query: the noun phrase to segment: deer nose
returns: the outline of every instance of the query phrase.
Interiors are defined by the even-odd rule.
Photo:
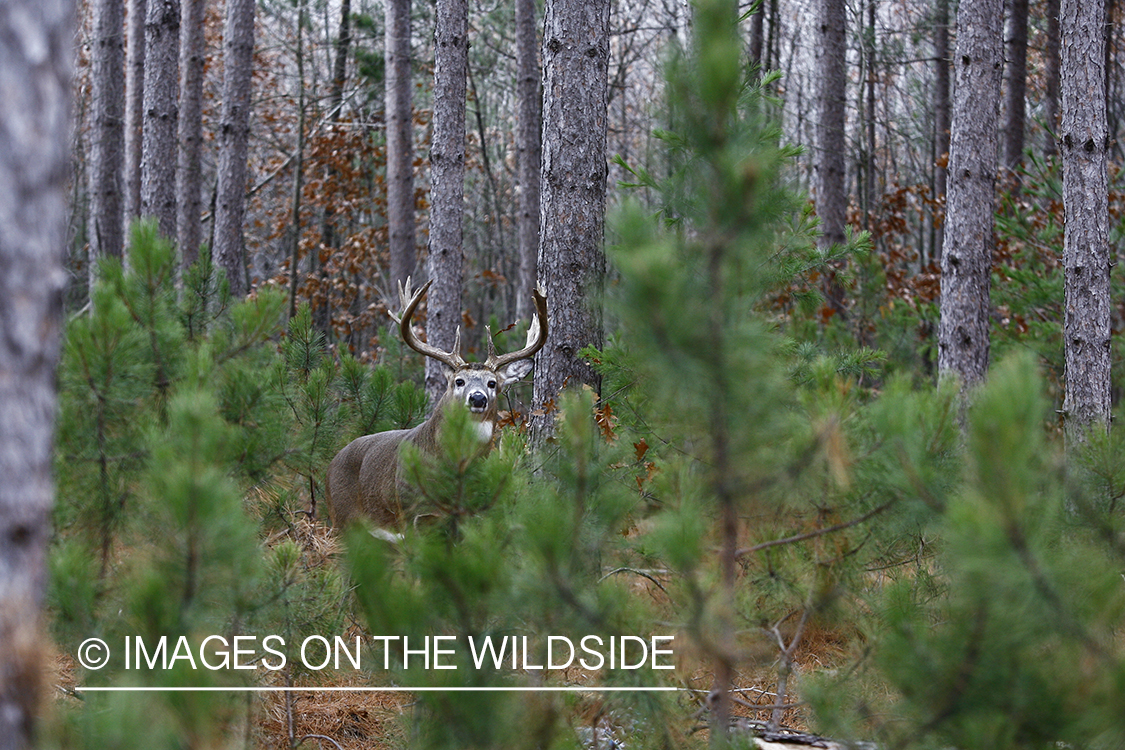
[[[484,409],[488,403],[488,397],[483,393],[478,391],[470,394],[468,398],[468,403],[471,409]]]

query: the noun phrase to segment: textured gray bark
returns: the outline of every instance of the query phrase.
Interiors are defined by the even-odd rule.
[[[446,351],[451,349],[461,320],[462,294],[464,183],[467,61],[468,44],[467,33],[468,0],[438,0],[436,8],[433,129],[430,158],[431,188],[428,275],[434,281],[429,296],[426,325],[427,341]],[[431,358],[426,358],[426,390],[435,405],[447,388],[442,364]]]
[[[413,147],[413,109],[411,63],[411,0],[387,0],[385,8],[385,101],[386,123],[386,186],[388,237],[390,260],[391,288],[414,273],[416,263],[414,206]]]
[[[876,0],[867,0],[866,14],[867,18],[865,33],[864,51],[866,64],[865,99],[866,162],[865,167],[866,178],[865,183],[864,228],[869,230],[871,217],[876,209],[878,179],[877,174],[876,149],[876,124],[875,120],[876,102],[876,43],[877,39],[876,16]]]
[[[127,0],[127,19],[125,89],[124,140],[125,161],[124,172],[124,227],[127,232],[129,224],[141,215],[141,183],[142,139],[144,108],[143,104],[145,57],[144,27],[147,8],[146,0]]]
[[[1101,1],[1062,0],[1060,21],[1062,117],[1058,147],[1063,161],[1065,310],[1064,337],[1066,389],[1063,407],[1069,435],[1076,436],[1094,421],[1108,426],[1110,417],[1111,313],[1110,282],[1111,257],[1108,244],[1107,165],[1108,128],[1105,97],[1090,92],[1103,92],[1106,78],[1103,25],[1104,7]]]
[[[847,204],[846,171],[845,165],[846,143],[846,8],[844,0],[821,0],[820,10],[819,111],[817,126],[817,178],[816,211],[821,223],[822,236],[819,241],[822,248],[844,244]],[[828,305],[838,313],[844,312],[843,292],[833,274],[827,274],[824,290]]]
[[[124,242],[124,188],[122,179],[124,162],[124,0],[97,0],[90,5],[93,22],[90,69],[90,124],[89,167],[90,225],[89,229],[91,282],[96,259],[105,256],[122,257]]]
[[[141,215],[157,218],[160,234],[172,241],[176,236],[176,178],[178,127],[180,0],[148,0],[145,28],[144,128],[142,138]]]
[[[516,295],[517,316],[529,319],[533,312],[531,290],[536,285],[539,242],[542,116],[542,96],[535,0],[515,0],[518,115],[517,141],[519,198],[517,236],[519,267]]]
[[[764,20],[765,10],[764,5],[760,5],[756,12],[750,17],[750,28],[748,52],[748,62],[756,67],[760,70],[763,66]]]
[[[1028,0],[1011,0],[1009,19],[1009,28],[1006,45],[1007,73],[1007,86],[1005,98],[1006,114],[1004,129],[1005,137],[1005,165],[1018,184],[1018,169],[1022,163],[1026,114],[1027,47],[1028,43]]]
[[[949,48],[949,0],[937,0],[934,28],[935,76],[935,146],[936,158],[934,183],[936,200],[944,200],[947,192],[948,157],[950,142],[950,71]],[[933,261],[940,262],[941,250],[944,240],[944,222],[936,228]]]
[[[254,31],[255,0],[227,0],[224,34],[224,61],[223,98],[220,117],[218,170],[215,205],[213,258],[226,273],[233,297],[242,297],[247,291],[245,256],[242,228],[245,207]]]
[[[586,345],[604,346],[600,296],[605,273],[604,230],[607,167],[606,152],[608,89],[608,31],[610,6],[608,0],[549,0],[546,7],[543,43],[544,90],[540,244],[538,263],[539,279],[546,292],[551,315],[547,345],[537,355],[533,399],[538,408],[555,399],[564,386],[577,387],[586,383],[599,390],[601,378],[577,353]],[[536,415],[531,422],[535,433],[543,437],[553,429],[553,414]]]
[[[1044,139],[1043,154],[1047,156],[1053,156],[1059,153],[1055,144],[1055,138],[1059,132],[1059,43],[1059,22],[1060,0],[1047,0],[1047,30],[1046,51],[1043,57],[1043,74],[1046,81],[1046,91],[1043,98],[1043,117],[1046,121],[1047,133]]]
[[[994,191],[997,166],[999,107],[1003,61],[1001,0],[961,0],[957,16],[957,42],[954,60],[955,79],[946,216],[942,264],[941,302],[939,332],[939,375],[957,374],[965,390],[979,384],[986,376],[990,348],[989,325],[990,273],[993,245]]]
[[[8,0],[0,5],[0,86],[5,98],[0,113],[0,214],[0,342],[0,512],[0,750],[19,750],[30,747],[41,695],[46,645],[40,642],[40,612],[46,575],[45,564],[53,491],[51,461],[56,407],[55,372],[59,347],[68,207],[66,186],[70,161],[72,74],[75,5],[73,0]]]
[[[1058,131],[1058,124],[1060,88],[1060,32],[1059,19],[1061,0],[1046,0],[1047,26],[1046,47],[1044,59],[1045,92],[1044,109],[1047,132],[1045,136],[1044,155],[1049,157],[1057,155],[1056,139]]]
[[[180,67],[179,156],[177,176],[177,237],[184,267],[196,262],[202,238],[202,171],[201,166],[203,78],[205,52],[203,26],[205,0],[182,0]]]

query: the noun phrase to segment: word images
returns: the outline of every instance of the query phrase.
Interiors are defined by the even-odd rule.
[[[672,643],[674,636],[643,637],[631,635],[608,637],[589,635],[576,639],[565,636],[548,636],[545,641],[525,636],[490,636],[461,638],[457,636],[372,636],[369,643],[374,649],[365,653],[363,639],[309,635],[293,651],[287,651],[284,637],[277,635],[208,636],[197,642],[183,635],[173,639],[166,636],[147,640],[139,636],[124,637],[124,666],[125,670],[184,668],[214,670],[282,670],[293,656],[306,668],[315,671],[330,669],[361,669],[364,655],[376,654],[374,668],[412,670],[482,669],[528,671],[566,669],[574,665],[589,670],[674,669]],[[89,639],[97,642],[98,665],[82,663],[89,668],[99,669],[110,660],[109,646],[98,639]]]

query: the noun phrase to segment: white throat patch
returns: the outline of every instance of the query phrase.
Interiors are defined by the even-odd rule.
[[[484,420],[476,423],[477,437],[483,442],[490,442],[493,436],[494,424],[492,420]]]

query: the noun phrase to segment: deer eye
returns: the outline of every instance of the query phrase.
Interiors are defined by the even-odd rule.
[[[455,381],[455,385],[458,387],[462,387],[466,384],[463,378],[457,378]]]
[[[491,379],[488,383],[488,388],[491,389],[495,389],[497,385],[496,381]]]

